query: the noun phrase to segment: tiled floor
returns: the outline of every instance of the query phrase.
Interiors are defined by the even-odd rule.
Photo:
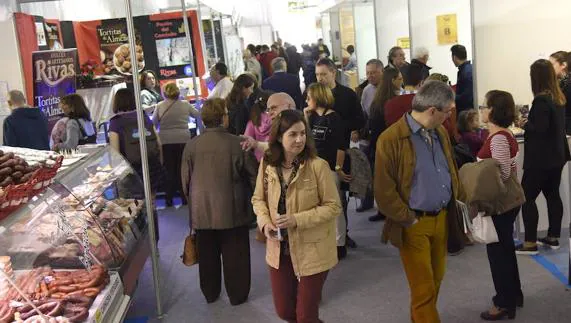
[[[349,251],[349,256],[333,269],[326,282],[320,316],[326,322],[388,322],[393,323],[410,322],[408,305],[409,293],[397,250],[378,241],[382,223],[369,223],[366,218],[373,213],[358,214],[354,212],[355,203],[350,204],[350,235],[360,244],[357,249]],[[161,292],[164,315],[162,322],[249,322],[280,322],[274,311],[267,269],[264,260],[265,246],[254,241],[252,230],[251,249],[252,273],[252,286],[248,303],[235,307],[230,305],[224,291],[220,300],[207,305],[198,286],[198,266],[186,267],[180,262],[183,240],[187,233],[188,211],[186,207],[178,209],[170,208],[160,211],[161,240],[159,244],[160,252]],[[480,322],[479,313],[490,305],[490,299],[494,292],[484,246],[469,247],[462,255],[448,259],[448,271],[440,293],[439,306],[442,322]],[[534,258],[522,256],[518,257],[525,297],[525,308],[518,310],[517,323],[568,322],[571,311],[571,294],[564,284]],[[139,285],[128,317],[140,319],[131,323],[157,322],[150,261],[141,275]],[[555,261],[560,258],[555,267],[565,271],[564,248],[557,252],[545,252],[542,256],[543,260]]]

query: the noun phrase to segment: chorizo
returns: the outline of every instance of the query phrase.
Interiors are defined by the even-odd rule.
[[[19,179],[23,177],[24,176],[23,172],[19,171],[14,171],[16,172],[13,172],[11,176],[15,179]]]
[[[10,167],[5,167],[0,169],[0,175],[9,175],[13,173],[13,169]]]
[[[91,306],[93,299],[85,296],[82,294],[78,294],[76,295],[69,295],[64,298],[68,305],[69,304],[86,308],[88,308]]]
[[[67,295],[66,293],[58,292],[51,294],[51,298],[56,299],[64,299]]]
[[[16,160],[14,159],[10,159],[6,161],[1,164],[0,163],[0,168],[10,167],[14,167],[16,164]]]
[[[72,285],[73,284],[73,280],[71,279],[63,278],[61,279],[57,279],[53,281],[50,283],[50,287],[55,287],[64,285],[64,286],[68,285]]]
[[[0,184],[0,187],[5,187],[13,183],[13,180],[11,176],[6,177]]]
[[[67,307],[64,313],[64,317],[65,317],[70,320],[70,322],[76,323],[77,322],[83,322],[87,319],[89,314],[88,309],[80,307]]]
[[[83,291],[84,295],[88,297],[95,297],[101,292],[101,288],[99,287],[91,287],[89,288],[85,288]]]
[[[59,285],[61,286],[57,286],[56,290],[59,292],[66,293],[70,293],[78,290],[78,288],[70,286]]]

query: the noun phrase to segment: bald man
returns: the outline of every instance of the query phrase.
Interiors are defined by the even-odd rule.
[[[283,111],[290,109],[296,110],[296,106],[295,102],[292,97],[288,94],[283,92],[279,92],[271,95],[268,99],[267,104],[267,111],[272,121]],[[242,143],[242,148],[247,151],[252,149],[261,151],[265,151],[268,147],[268,142],[259,142],[252,138],[248,136],[241,136],[244,140]]]

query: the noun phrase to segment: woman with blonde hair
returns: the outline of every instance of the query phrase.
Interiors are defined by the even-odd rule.
[[[200,112],[187,101],[180,99],[180,91],[178,87],[175,83],[169,83],[164,88],[165,100],[157,104],[157,108],[154,111],[152,119],[159,136],[162,145],[163,157],[163,162],[167,172],[166,185],[166,203],[168,207],[173,205],[172,199],[177,192],[182,192],[180,168],[181,170],[181,160],[185,145],[190,139],[190,133],[188,125],[190,117],[197,119],[200,117]],[[182,193],[180,194],[183,204],[186,204],[186,200]]]
[[[310,131],[303,117],[295,111],[288,110],[282,112],[273,122],[269,145],[259,170],[254,194],[252,201],[257,218],[258,227],[266,236],[266,260],[269,266],[274,304],[279,317],[288,322],[311,323],[319,322],[319,305],[324,284],[329,270],[337,264],[335,228],[335,218],[341,214],[341,203],[333,175],[327,162],[317,156]]]
[[[308,87],[307,96],[307,102],[308,106],[304,110],[305,117],[314,139],[318,156],[328,162],[330,169],[333,173],[339,190],[341,182],[350,182],[351,176],[343,172],[343,165],[345,158],[345,152],[349,147],[349,143],[343,139],[345,131],[340,115],[333,110],[334,102],[334,98],[330,88],[319,83],[313,83]],[[345,237],[346,228],[347,224],[344,216],[339,216],[337,220],[338,237],[337,242],[338,258],[342,259],[346,256]],[[339,191],[340,197],[343,193]]]

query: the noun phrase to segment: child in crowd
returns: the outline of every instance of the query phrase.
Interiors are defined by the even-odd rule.
[[[480,128],[479,115],[477,110],[472,109],[470,110],[462,111],[458,118],[458,130],[460,134],[461,138],[460,142],[466,144],[470,149],[473,155],[476,156],[480,150],[488,135],[488,131]]]

